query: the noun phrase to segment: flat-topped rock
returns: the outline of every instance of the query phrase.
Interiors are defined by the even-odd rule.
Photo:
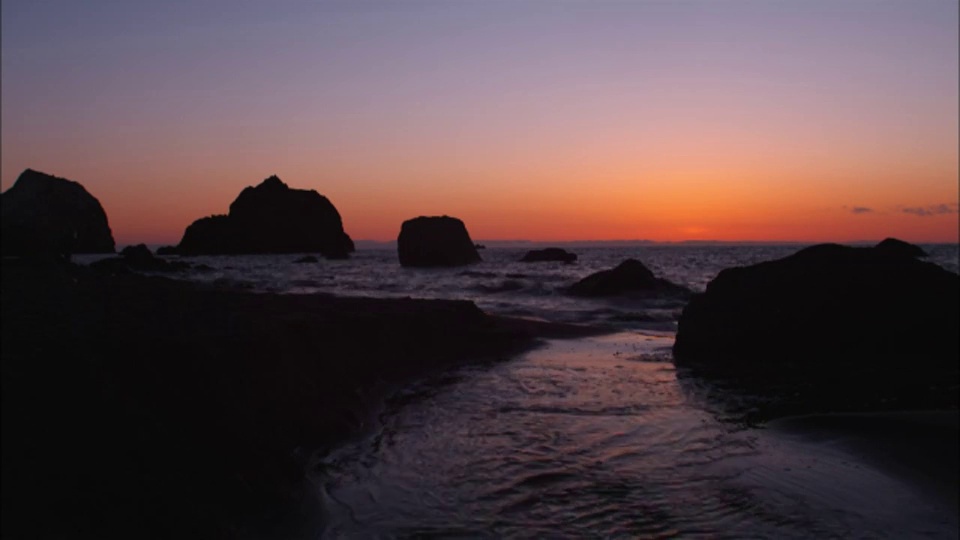
[[[105,212],[97,199],[86,190],[80,183],[27,169],[18,178],[12,187],[2,194],[0,201],[2,220],[2,250],[4,255],[52,254],[69,255],[73,253],[114,253],[115,245]]]
[[[291,253],[317,252],[328,258],[344,258],[354,251],[353,242],[344,231],[340,214],[328,199],[313,190],[291,189],[276,176],[271,176],[255,187],[246,187],[230,206],[229,214],[201,218],[189,226],[176,250],[180,255]]]
[[[481,258],[463,222],[459,219],[447,216],[438,216],[426,217],[422,216],[403,222],[397,243],[399,260],[402,266],[423,267],[461,266],[481,261]]]

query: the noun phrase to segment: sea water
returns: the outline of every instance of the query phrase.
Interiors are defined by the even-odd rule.
[[[311,478],[321,501],[323,527],[315,537],[550,538],[957,538],[956,505],[878,466],[853,450],[738,421],[751,404],[748,399],[735,400],[694,379],[679,377],[669,355],[673,337],[625,332],[596,338],[553,342],[510,362],[462,369],[405,388],[381,416],[379,424],[367,435],[317,459]]]
[[[187,279],[262,292],[293,294],[323,293],[348,296],[436,298],[470,300],[489,313],[571,323],[596,324],[621,328],[674,331],[686,299],[673,297],[592,299],[572,297],[564,293],[566,288],[589,274],[614,267],[627,258],[639,259],[658,276],[700,292],[722,269],[785,257],[805,246],[799,245],[687,245],[627,244],[567,247],[579,256],[574,264],[518,262],[527,249],[540,246],[492,247],[479,251],[484,261],[469,266],[453,268],[405,268],[400,266],[395,248],[359,249],[347,260],[320,260],[316,263],[294,263],[300,255],[197,256],[185,260],[207,266],[211,270],[187,272],[179,276]],[[958,270],[958,245],[922,245],[930,254],[928,260],[954,272]]]
[[[296,255],[194,257],[189,260],[212,269],[181,274],[182,278],[264,293],[469,299],[489,313],[617,327],[620,333],[593,338],[555,342],[502,363],[462,368],[409,385],[392,398],[376,423],[359,438],[313,460],[310,476],[323,526],[306,537],[450,537],[813,538],[957,538],[957,509],[904,479],[876,467],[854,451],[742,422],[753,405],[676,371],[670,352],[684,298],[585,299],[566,296],[565,288],[593,272],[613,267],[629,257],[639,259],[658,276],[701,292],[721,269],[785,257],[803,245],[637,245],[570,247],[580,257],[575,264],[518,262],[528,247],[491,247],[481,251],[483,262],[457,269],[413,269],[400,267],[394,249],[360,249],[349,260],[295,263]],[[931,261],[956,273],[959,259],[957,245],[925,245]]]

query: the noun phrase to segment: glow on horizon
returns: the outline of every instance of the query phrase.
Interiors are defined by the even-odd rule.
[[[2,3],[3,94],[0,181],[4,190],[28,167],[79,181],[103,203],[118,243],[175,244],[193,219],[225,212],[241,190],[275,173],[291,187],[317,190],[333,201],[353,239],[395,240],[402,221],[419,215],[451,214],[464,220],[474,239],[601,240],[856,241],[894,236],[913,242],[958,242],[958,4],[944,0],[786,3],[742,0],[726,2],[490,3],[422,2],[405,3],[174,3],[137,7],[107,2],[48,2],[46,13],[30,1]]]

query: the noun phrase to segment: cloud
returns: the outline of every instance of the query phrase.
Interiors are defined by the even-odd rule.
[[[861,214],[870,213],[874,211],[873,208],[856,206],[854,207],[849,208],[850,212],[854,214]]]
[[[960,210],[957,203],[946,203],[944,204],[940,204],[921,207],[901,207],[902,212],[922,217],[958,213]]]

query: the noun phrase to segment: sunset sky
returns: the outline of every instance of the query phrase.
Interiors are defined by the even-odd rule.
[[[176,243],[193,219],[225,212],[241,190],[275,173],[291,187],[316,190],[333,201],[353,239],[395,240],[403,220],[420,215],[452,214],[464,220],[474,239],[586,240],[590,239],[851,241],[897,237],[914,242],[958,240],[958,2],[954,0],[650,1],[496,0],[421,2],[218,1],[2,0],[2,187],[5,191],[27,167],[81,182],[104,205],[117,243]]]

